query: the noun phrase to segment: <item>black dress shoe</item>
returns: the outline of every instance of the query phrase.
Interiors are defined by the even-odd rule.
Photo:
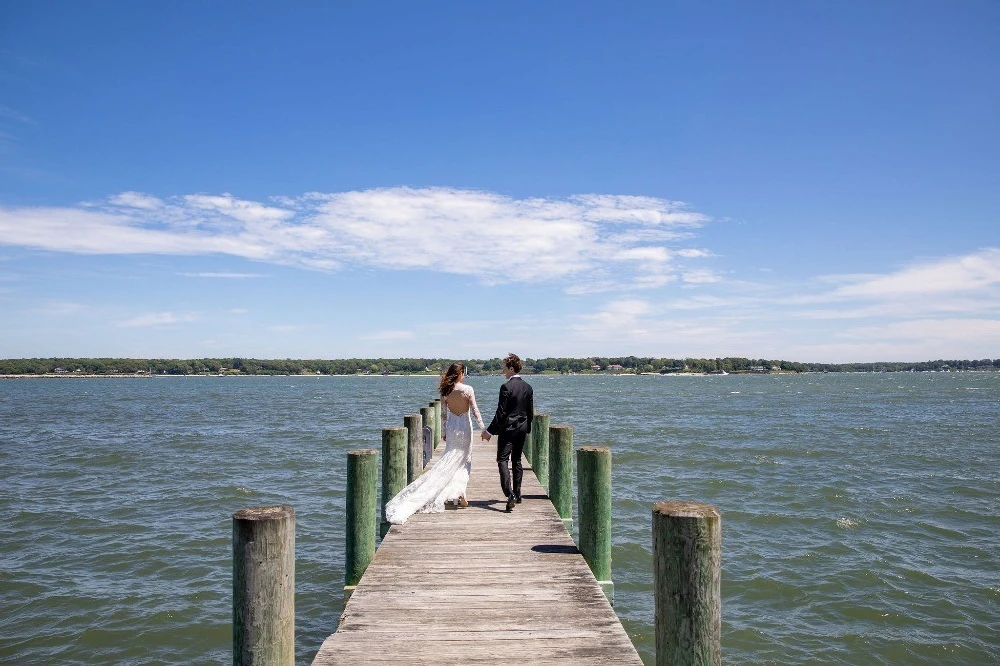
[[[516,500],[514,496],[512,496],[508,498],[506,505],[506,512],[511,512],[513,509],[516,502]]]
[[[515,501],[516,501],[517,505],[518,504],[522,503],[522,498],[519,496],[517,496]]]

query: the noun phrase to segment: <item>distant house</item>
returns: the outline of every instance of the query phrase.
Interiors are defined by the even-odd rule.
[[[57,374],[64,374],[69,372],[69,371],[61,367],[56,367],[53,372]]]
[[[621,372],[625,369],[622,365],[618,364],[612,364],[607,366],[607,370],[613,372]]]
[[[595,371],[599,371],[601,370],[601,366],[597,364],[593,364],[591,367],[591,370]]]

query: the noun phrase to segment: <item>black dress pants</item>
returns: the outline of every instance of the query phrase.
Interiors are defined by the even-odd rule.
[[[515,497],[520,498],[523,473],[522,457],[526,436],[522,434],[516,435],[499,435],[497,446],[497,459],[501,488],[506,498]],[[512,471],[508,469],[508,459],[511,459]]]

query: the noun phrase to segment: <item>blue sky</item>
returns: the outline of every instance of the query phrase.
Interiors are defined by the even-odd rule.
[[[982,2],[448,3],[97,3],[2,3],[0,11],[0,357],[65,356],[330,358],[347,356],[489,358],[515,351],[524,356],[743,356],[831,362],[1000,357],[1000,3]]]

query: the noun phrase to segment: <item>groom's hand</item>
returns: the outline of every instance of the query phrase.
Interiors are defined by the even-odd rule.
[[[481,439],[484,441],[490,441],[491,437],[491,435],[488,431],[484,430],[483,430],[481,434]]]

